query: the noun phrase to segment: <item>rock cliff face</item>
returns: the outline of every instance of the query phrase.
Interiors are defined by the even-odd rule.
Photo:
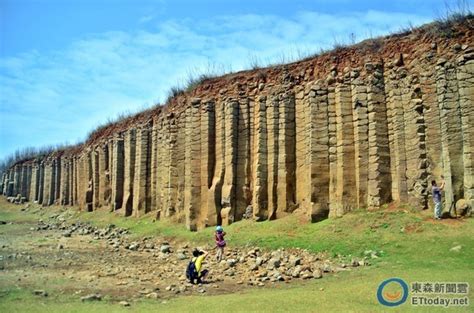
[[[256,220],[275,219],[297,211],[312,221],[342,215],[355,208],[376,208],[393,201],[423,208],[430,204],[430,181],[444,175],[446,182],[445,205],[448,209],[453,202],[463,198],[473,205],[474,197],[473,164],[474,142],[474,60],[472,17],[453,27],[449,38],[433,32],[434,26],[429,25],[410,33],[372,40],[296,63],[232,74],[206,81],[193,90],[173,98],[170,103],[110,126],[93,136],[82,146],[17,163],[2,176],[2,193],[8,196],[20,194],[27,199],[45,204],[74,205],[89,211],[104,209],[120,212],[127,216],[141,216],[150,212],[159,219],[172,219],[185,224],[191,230],[218,224],[227,224],[240,220],[250,212]]]

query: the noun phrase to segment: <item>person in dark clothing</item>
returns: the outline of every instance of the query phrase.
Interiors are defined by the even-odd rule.
[[[443,178],[441,185],[438,188],[436,181],[432,179],[431,185],[432,183],[432,191],[433,201],[435,205],[434,210],[434,218],[438,220],[441,219],[442,205],[442,198],[441,191],[444,189],[445,183]]]

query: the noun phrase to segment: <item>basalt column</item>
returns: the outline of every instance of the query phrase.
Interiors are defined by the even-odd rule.
[[[39,164],[35,161],[32,165],[31,183],[30,188],[29,201],[33,202],[38,200],[38,188],[39,182],[38,184],[39,178]]]
[[[169,113],[166,118],[165,123],[165,147],[163,153],[164,172],[162,173],[163,181],[163,194],[162,199],[164,214],[165,217],[172,217],[176,212],[176,195],[178,184],[178,161],[177,152],[178,148],[177,137],[177,125],[176,118],[174,113]]]
[[[223,102],[217,102],[215,106],[215,125],[214,129],[215,137],[215,145],[214,149],[215,153],[215,164],[213,172],[212,183],[208,193],[208,215],[216,216],[216,223],[221,224],[222,222],[220,213],[221,209],[222,187],[224,182],[225,166],[225,140],[226,136],[225,121],[225,113],[226,107]]]
[[[185,130],[186,117],[183,111],[178,113],[176,121],[176,137],[175,154],[176,164],[174,178],[176,182],[176,187],[171,189],[172,193],[171,198],[177,213],[176,219],[181,223],[185,223],[185,211],[184,200],[185,178],[185,142],[186,138],[184,130]],[[181,105],[185,106],[185,101]]]
[[[185,223],[188,230],[197,231],[198,218],[201,202],[201,149],[200,116],[200,99],[193,99],[185,112],[186,121],[185,124],[185,176],[184,202],[185,218]]]
[[[338,166],[337,161],[337,130],[336,107],[336,97],[335,88],[333,85],[329,84],[327,89],[328,91],[327,97],[328,101],[328,128],[329,148],[328,152],[329,156],[329,206],[330,208],[329,217],[337,217],[337,206],[335,205],[337,200],[336,193],[338,180],[337,179],[337,170]]]
[[[295,97],[293,93],[286,93],[281,95],[279,107],[279,126],[278,139],[279,143],[278,154],[278,166],[277,173],[278,177],[277,186],[277,218],[280,212],[291,213],[295,207],[295,123]]]
[[[278,197],[277,191],[278,179],[278,166],[279,146],[280,142],[278,141],[279,131],[279,102],[278,95],[272,95],[270,100],[267,104],[266,113],[267,111],[267,148],[268,154],[267,158],[268,170],[267,182],[268,192],[267,190],[268,198],[268,219],[277,219]]]
[[[381,64],[371,64],[369,63],[365,65],[368,76],[367,100],[368,106],[368,120],[369,124],[368,133],[369,155],[368,170],[368,201],[367,199],[368,208],[377,208],[391,200],[391,184],[390,161],[390,154],[387,122],[385,93],[383,75],[383,69]]]
[[[42,205],[48,206],[49,205],[53,204],[54,176],[54,168],[52,164],[51,160],[47,160],[44,164],[44,173],[43,194],[43,198]]]
[[[343,81],[339,82],[336,86],[335,92],[336,126],[336,135],[337,141],[336,154],[337,166],[336,171],[337,181],[336,185],[335,202],[331,204],[331,216],[341,216],[345,213],[351,210],[356,202],[355,181],[355,166],[354,135],[352,109],[352,103],[351,90],[348,78],[345,77]]]
[[[158,158],[157,150],[158,144],[158,126],[159,120],[156,116],[153,118],[151,131],[149,135],[151,144],[150,151],[150,176],[151,174],[150,181],[150,210],[157,210],[157,203],[158,197],[157,192],[158,170],[157,172],[158,166],[157,162]]]
[[[307,159],[307,163],[309,167],[306,175],[308,179],[308,191],[309,209],[308,213],[311,221],[319,221],[328,217],[329,211],[329,189],[330,181],[329,158],[328,100],[327,95],[327,89],[323,86],[321,81],[317,81],[311,88],[309,95],[309,107],[307,107],[307,131],[305,132],[309,140]]]
[[[37,199],[39,204],[42,204],[43,202],[44,181],[44,162],[42,161],[40,161],[38,165],[39,168],[38,173],[39,178],[38,179],[38,187],[37,185],[38,191],[38,195]]]
[[[406,163],[407,167],[406,175],[409,200],[410,204],[423,209],[427,207],[426,197],[427,189],[427,183],[426,139],[425,131],[424,106],[422,96],[422,92],[418,77],[415,73],[406,77],[402,97],[403,106],[404,110],[405,122]]]
[[[254,124],[255,131],[254,142],[254,146],[253,150],[255,154],[254,162],[253,181],[254,183],[252,200],[253,214],[254,218],[258,221],[263,220],[268,218],[268,195],[267,191],[268,189],[267,182],[268,178],[267,143],[267,126],[266,105],[267,97],[262,95],[258,97],[255,103],[254,116],[255,117]]]
[[[61,180],[62,167],[61,169],[62,160],[60,156],[54,159],[53,167],[54,165],[54,183],[53,188],[54,188],[53,192],[54,198],[53,202],[55,203],[59,202],[60,198]]]
[[[234,217],[236,221],[241,220],[245,212],[246,207],[251,204],[250,183],[250,166],[251,162],[250,149],[250,114],[249,99],[246,97],[241,97],[238,104],[237,137],[237,151],[235,179],[236,184],[235,187],[235,208]]]
[[[454,202],[463,197],[464,189],[464,175],[463,154],[462,121],[461,121],[458,89],[456,73],[456,69],[452,63],[444,60],[440,60],[436,68],[437,72],[437,89],[438,103],[440,112],[442,153],[445,183],[445,208],[449,209]]]
[[[21,192],[20,188],[21,184],[20,185],[21,177],[21,166],[19,165],[15,165],[14,170],[14,176],[13,180],[14,184],[13,191],[13,195],[16,196]]]
[[[458,58],[457,75],[459,94],[459,102],[461,113],[463,148],[464,180],[464,197],[470,204],[471,208],[474,207],[474,162],[473,158],[474,150],[474,59],[473,61],[474,54],[471,50],[470,54],[467,54]]]
[[[70,180],[69,179],[70,171],[69,167],[70,163],[69,160],[68,160],[63,157],[61,162],[61,166],[60,193],[60,199],[59,203],[62,205],[68,205],[69,203],[69,192],[70,188],[69,184]]]
[[[150,159],[150,142],[149,129],[145,127],[136,130],[136,149],[135,164],[133,188],[133,208],[134,216],[138,217],[150,211],[150,177],[151,172]]]
[[[239,105],[237,101],[233,100],[224,103],[225,107],[224,122],[225,131],[224,144],[224,166],[225,170],[224,181],[222,188],[221,209],[220,214],[222,225],[227,225],[233,222],[235,217],[234,215],[235,211],[236,173],[237,153],[238,121]]]
[[[96,209],[100,207],[100,202],[101,192],[103,192],[103,190],[101,190],[100,175],[99,158],[100,158],[99,153],[100,155],[100,147],[97,148],[91,152],[92,170],[92,174],[93,196],[93,205],[94,209]]]
[[[405,127],[404,102],[402,101],[403,79],[407,75],[405,70],[401,68],[396,68],[385,72],[385,78],[386,82],[385,87],[388,93],[387,98],[387,112],[389,124],[389,140],[391,156],[390,164],[391,166],[391,178],[392,182],[391,195],[392,199],[400,203],[408,203],[407,171],[406,148]]]
[[[306,86],[306,89],[299,85],[295,91],[295,160],[296,164],[295,169],[296,173],[295,196],[296,203],[298,203],[300,208],[306,211],[309,211],[310,200],[309,191],[311,187],[310,182],[310,177],[307,175],[309,171],[309,135],[309,106],[310,108],[309,99],[309,86]]]
[[[116,136],[112,141],[112,156],[111,189],[111,210],[117,210],[122,208],[122,204],[124,191],[124,167],[125,169],[124,160],[124,141],[122,137]]]
[[[130,129],[124,133],[124,171],[123,206],[123,214],[126,216],[131,216],[133,209],[133,192],[134,190],[133,185],[135,174],[136,138],[136,133],[135,129]]]
[[[208,204],[210,200],[209,198],[209,190],[212,185],[215,163],[216,136],[215,131],[216,124],[215,117],[215,106],[213,101],[206,101],[201,104],[201,110],[200,114],[201,116],[200,127],[201,143],[200,147],[201,161],[201,194],[200,192],[201,202],[200,207],[201,215],[198,227],[203,227],[217,224],[217,217],[215,209],[210,209]]]
[[[367,99],[367,88],[366,83],[360,73],[359,69],[352,69],[350,73],[351,79],[352,102],[353,118],[354,131],[355,175],[356,182],[355,186],[356,196],[356,204],[358,208],[362,208],[367,207],[368,189],[368,178],[369,156],[369,140],[368,136],[369,130],[369,123]]]

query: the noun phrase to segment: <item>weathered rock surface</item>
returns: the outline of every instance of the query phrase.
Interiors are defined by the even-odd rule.
[[[445,177],[445,209],[463,198],[462,212],[468,212],[474,206],[474,58],[473,31],[465,25],[456,25],[450,38],[434,35],[427,26],[408,35],[375,39],[376,47],[370,48],[368,42],[293,64],[233,74],[203,82],[193,90],[178,96],[165,106],[144,112],[94,133],[84,145],[17,163],[2,175],[0,190],[11,202],[22,203],[27,200],[45,205],[57,204],[78,206],[82,210],[93,211],[104,207],[127,216],[139,216],[151,212],[157,219],[172,219],[194,230],[217,224],[225,225],[246,218],[260,220],[277,218],[300,211],[310,221],[339,216],[357,207],[372,209],[393,201],[427,208],[430,204],[430,180]]]

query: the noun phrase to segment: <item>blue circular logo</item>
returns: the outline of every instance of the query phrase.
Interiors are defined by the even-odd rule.
[[[382,282],[379,286],[377,290],[377,298],[380,304],[391,307],[398,306],[402,304],[407,300],[408,296],[408,292],[409,292],[407,283],[403,280],[399,278],[391,278]],[[384,291],[384,288],[391,283],[397,284],[400,290],[393,292]]]

